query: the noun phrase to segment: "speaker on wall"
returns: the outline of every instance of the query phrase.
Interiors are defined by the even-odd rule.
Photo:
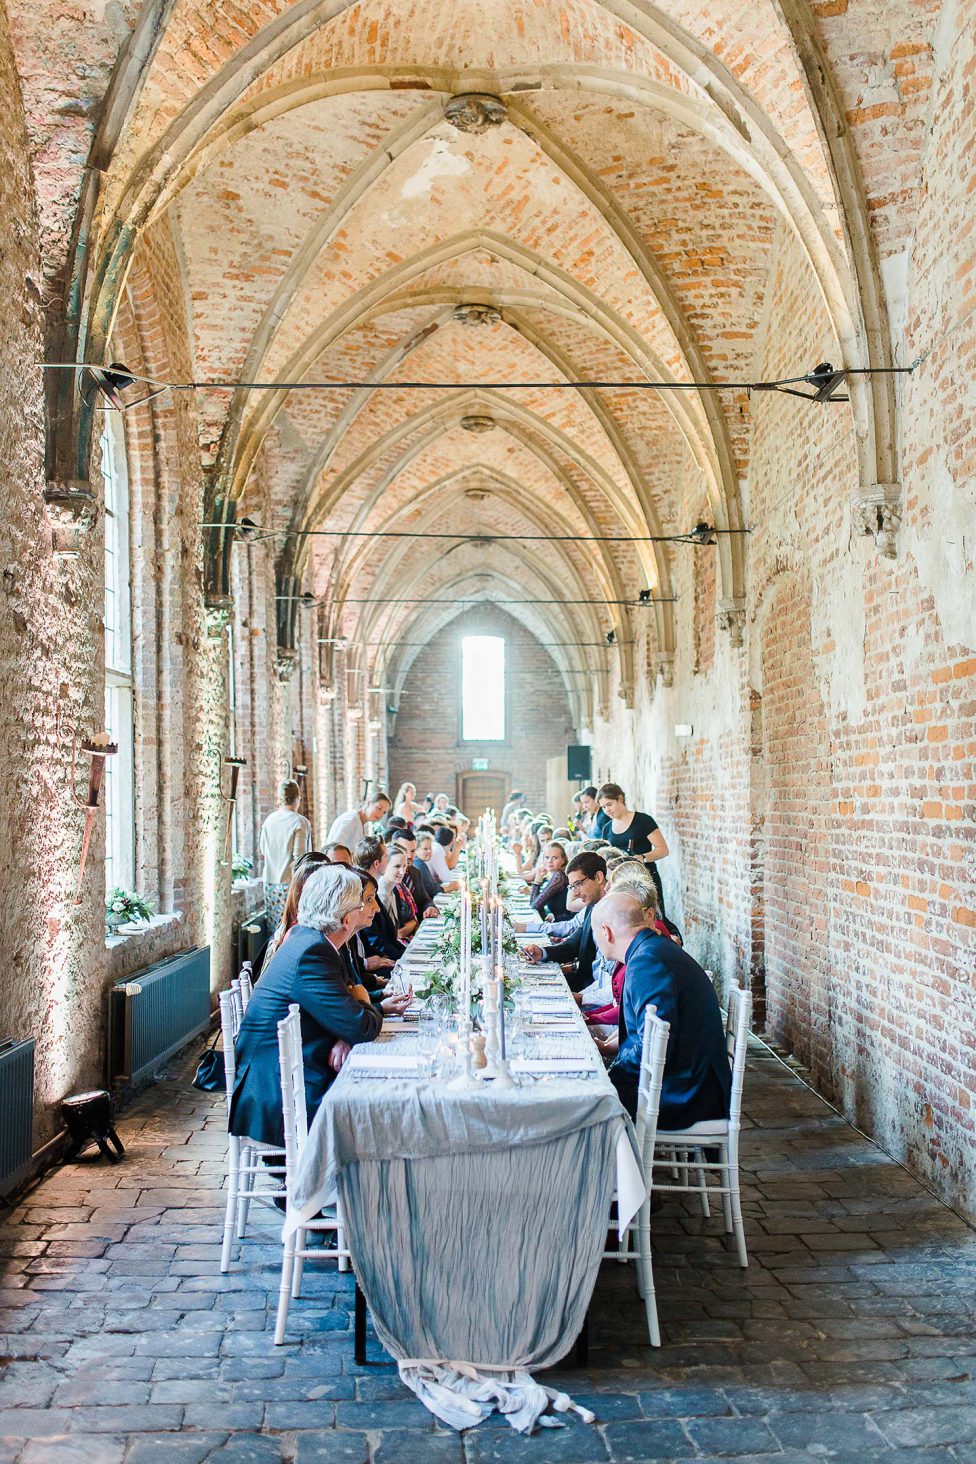
[[[572,782],[587,783],[591,780],[591,747],[587,745],[567,745],[567,779]]]

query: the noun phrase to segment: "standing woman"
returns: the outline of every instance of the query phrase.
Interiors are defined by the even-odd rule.
[[[263,860],[263,877],[266,912],[269,925],[274,930],[282,919],[295,864],[305,854],[312,850],[312,833],[309,821],[297,811],[302,797],[299,784],[292,780],[284,780],[278,787],[278,807],[265,820],[261,830],[259,847]]]
[[[512,851],[515,859],[517,876],[532,883],[541,852],[539,841],[535,831],[532,827],[528,827],[523,830],[521,842],[517,839],[512,845]]]
[[[404,819],[408,825],[412,825],[421,809],[416,802],[416,785],[409,782],[404,782],[396,793],[393,805],[393,815]]]
[[[610,845],[638,858],[647,865],[656,888],[662,916],[664,912],[663,888],[656,863],[669,855],[668,845],[656,821],[650,814],[628,809],[623,788],[613,783],[605,783],[597,791],[597,801],[610,822],[601,835]]]

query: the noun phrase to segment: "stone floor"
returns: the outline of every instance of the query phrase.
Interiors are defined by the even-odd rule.
[[[816,1455],[860,1464],[976,1460],[976,1235],[887,1157],[838,1118],[769,1053],[756,1047],[747,1081],[744,1161],[750,1268],[738,1270],[717,1221],[705,1222],[673,1203],[656,1219],[656,1273],[665,1346],[650,1350],[631,1268],[607,1262],[591,1308],[591,1366],[547,1373],[594,1409],[598,1421],[518,1439],[507,1426],[485,1425],[462,1438],[442,1430],[402,1386],[372,1337],[367,1367],[353,1363],[350,1280],[324,1265],[307,1269],[306,1296],[292,1306],[290,1345],[271,1344],[279,1253],[270,1224],[244,1247],[244,1261],[225,1279],[218,1274],[223,1105],[191,1089],[185,1062],[141,1097],[119,1124],[128,1156],[117,1168],[85,1163],[54,1171],[0,1227],[6,1277],[0,1305],[0,1464],[195,1464],[206,1459],[224,1463],[466,1464],[728,1458],[791,1461]]]

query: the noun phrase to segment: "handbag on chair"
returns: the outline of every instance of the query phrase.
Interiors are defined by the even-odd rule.
[[[193,1080],[193,1086],[205,1092],[224,1092],[226,1085],[224,1052],[216,1047],[221,1035],[219,1026],[201,1056]]]

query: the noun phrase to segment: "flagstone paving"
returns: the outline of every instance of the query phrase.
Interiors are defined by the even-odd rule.
[[[596,1425],[573,1423],[525,1439],[492,1422],[461,1437],[441,1428],[404,1388],[371,1334],[367,1366],[353,1362],[351,1280],[328,1263],[307,1266],[303,1298],[292,1305],[287,1346],[272,1345],[280,1257],[272,1218],[257,1222],[229,1276],[218,1274],[225,1117],[222,1101],[191,1088],[189,1061],[177,1064],[122,1115],[119,1128],[128,1152],[123,1164],[79,1163],[51,1172],[0,1224],[0,1464],[408,1464],[542,1464],[734,1458],[741,1464],[786,1464],[823,1457],[841,1464],[976,1464],[976,1234],[909,1175],[836,1115],[768,1052],[756,1045],[747,1080],[743,1164],[750,1267],[739,1270],[716,1218],[706,1221],[674,1200],[655,1219],[655,1269],[664,1346],[650,1349],[632,1267],[605,1262],[590,1314],[590,1362],[584,1371],[566,1365],[542,1375],[594,1409]]]

